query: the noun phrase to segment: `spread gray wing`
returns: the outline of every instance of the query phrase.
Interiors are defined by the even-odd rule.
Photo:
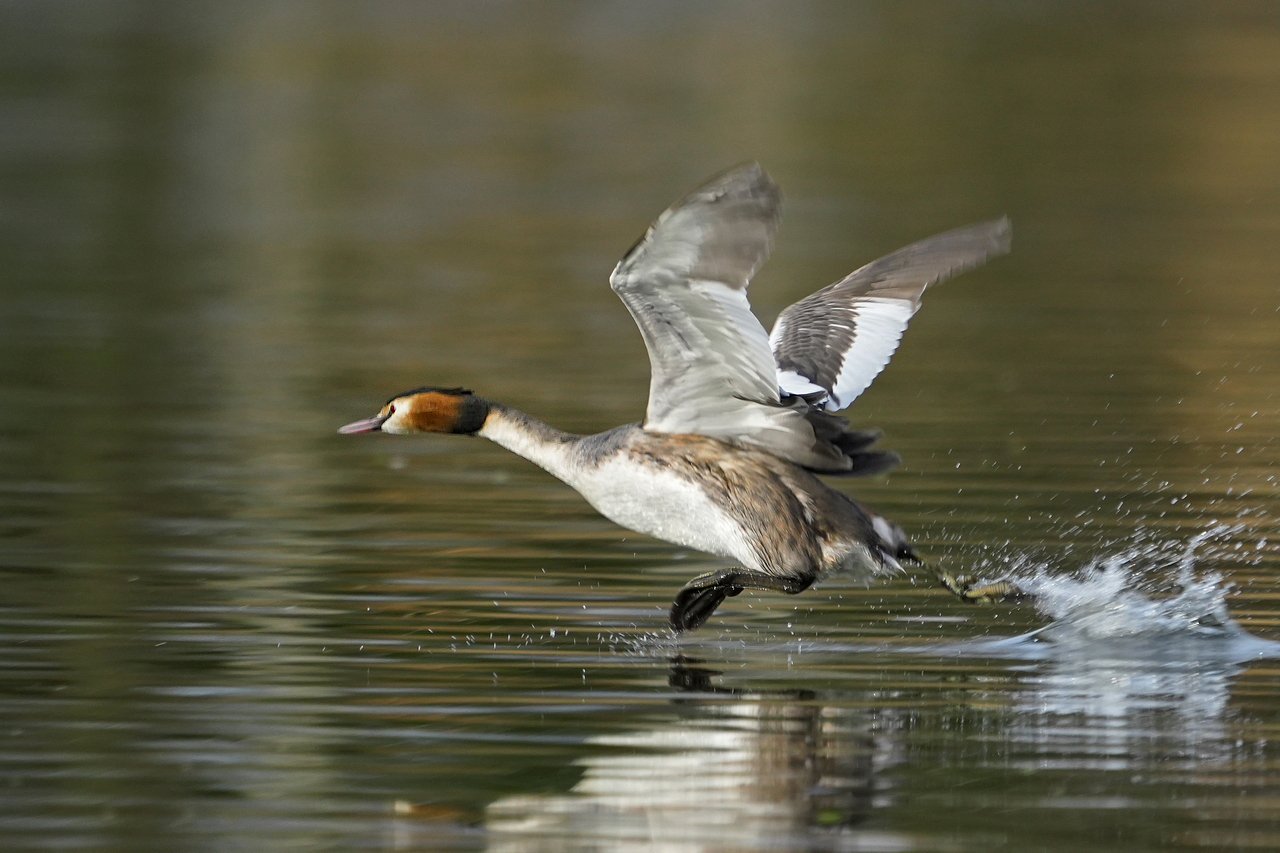
[[[922,240],[866,265],[844,278],[786,308],[778,317],[769,337],[777,368],[777,381],[784,392],[807,396],[814,405],[833,411],[846,407],[870,385],[896,349],[909,320],[919,307],[921,295],[929,286],[978,265],[990,257],[1009,252],[1012,231],[1007,217],[950,231]]]
[[[865,472],[881,469],[892,454],[862,451],[874,435],[846,431],[842,421],[821,411],[841,409],[864,390],[892,354],[926,287],[1009,249],[1008,220],[961,229],[924,240],[874,262],[783,311],[769,336],[751,311],[746,295],[750,279],[767,257],[780,215],[781,194],[771,178],[755,163],[723,172],[664,212],[617,265],[609,281],[639,326],[650,358],[651,382],[644,429],[651,432],[702,435],[760,448],[814,470],[833,472]]]
[[[658,432],[697,433],[738,409],[745,400],[777,405],[779,398],[774,361],[763,326],[751,312],[746,293],[749,280],[767,257],[779,218],[781,197],[777,186],[757,164],[744,165],[717,176],[663,213],[615,269],[609,281],[641,329],[651,363],[651,382],[645,429]]]
[[[816,437],[803,400],[781,401],[775,360],[764,328],[751,311],[746,295],[749,281],[768,255],[780,214],[781,192],[759,165],[752,163],[731,169],[714,178],[663,213],[616,266],[609,281],[640,327],[651,364],[651,386],[643,429],[652,432],[701,435],[761,448],[802,465],[825,470],[848,470],[851,464],[835,446]]]

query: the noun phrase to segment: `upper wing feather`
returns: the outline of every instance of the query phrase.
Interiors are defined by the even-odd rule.
[[[928,286],[978,265],[986,259],[1010,251],[1011,227],[1007,217],[950,231],[922,240],[866,265],[844,278],[786,308],[779,316],[768,339],[776,361],[778,383],[786,393],[811,395],[822,394],[814,402],[831,412],[846,407],[870,385],[896,349],[909,320],[919,306],[921,295]]]
[[[765,330],[751,311],[745,291],[752,276],[767,257],[780,214],[781,193],[770,177],[754,162],[720,174],[663,213],[619,263],[610,277],[611,287],[627,306],[640,329],[651,361],[651,383],[645,428],[657,432],[715,434],[723,427],[739,434],[749,426],[741,411],[753,403],[779,405],[779,395],[774,360]]]

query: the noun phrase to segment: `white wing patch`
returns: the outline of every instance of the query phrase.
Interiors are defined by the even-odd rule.
[[[775,367],[777,383],[783,392],[798,395],[825,394],[813,405],[820,405],[828,411],[836,411],[850,405],[871,383],[887,364],[898,345],[910,319],[919,305],[911,300],[888,297],[862,296],[842,305],[832,304],[828,329],[833,339],[848,336],[849,343],[843,351],[829,351],[823,354],[822,361],[827,368],[834,368],[835,378],[829,389],[792,368]],[[770,346],[776,351],[785,344],[789,328],[785,318],[780,316],[769,336]]]
[[[856,317],[855,335],[852,343],[844,353],[838,376],[825,404],[827,411],[835,411],[847,407],[866,389],[886,365],[895,351],[907,326],[918,306],[909,301],[895,298],[863,297],[855,301]]]
[[[778,370],[776,374],[779,387],[782,392],[799,396],[804,395],[821,394],[825,395],[828,393],[825,388],[815,384],[810,380],[793,370]]]

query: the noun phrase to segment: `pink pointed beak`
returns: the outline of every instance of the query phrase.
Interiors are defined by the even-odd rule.
[[[373,417],[360,420],[344,425],[338,429],[338,433],[343,434],[354,434],[380,431],[382,425],[390,416],[378,415]]]

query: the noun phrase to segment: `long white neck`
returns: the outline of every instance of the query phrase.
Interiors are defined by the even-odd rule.
[[[579,468],[574,446],[582,436],[558,430],[523,412],[492,402],[490,412],[477,434],[491,440],[514,453],[532,462],[568,484],[574,485]]]

